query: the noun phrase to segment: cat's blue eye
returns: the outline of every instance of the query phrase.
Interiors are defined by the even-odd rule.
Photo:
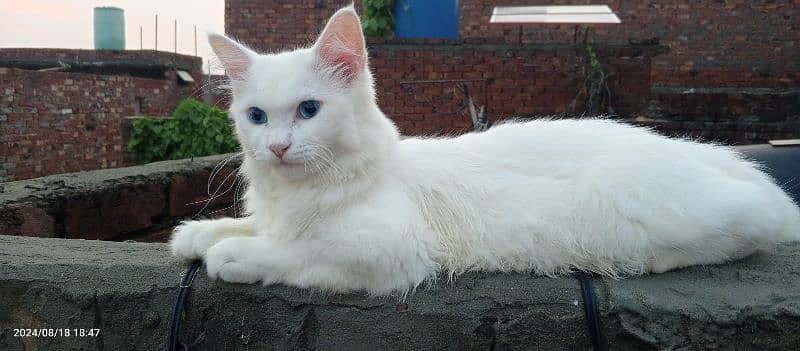
[[[313,117],[319,112],[320,102],[316,100],[306,100],[299,103],[298,109],[300,116],[305,119],[309,119]]]
[[[252,123],[257,124],[264,124],[268,121],[267,116],[266,112],[265,112],[259,108],[255,107],[250,107],[247,112],[248,116],[248,118]]]

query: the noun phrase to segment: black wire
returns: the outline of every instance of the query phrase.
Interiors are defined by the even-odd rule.
[[[182,350],[188,350],[190,346],[177,342],[180,336],[181,318],[181,314],[190,291],[191,286],[199,268],[203,262],[199,260],[195,260],[191,264],[181,282],[177,300],[174,308],[170,333],[167,346],[165,350],[169,351]]]
[[[593,351],[604,351],[605,347],[601,324],[597,297],[593,289],[591,277],[587,274],[583,272],[578,272],[577,277],[580,283],[585,314],[588,329],[593,347]],[[168,343],[166,351],[184,350],[188,350],[189,346],[178,342],[180,334],[181,318],[181,313],[189,294],[191,286],[199,268],[203,262],[199,260],[195,260],[191,264],[181,282],[178,296],[174,310]]]
[[[605,349],[604,336],[603,336],[598,304],[597,297],[593,289],[591,277],[584,272],[580,272],[576,275],[580,282],[587,325],[593,347],[593,351],[604,351]]]

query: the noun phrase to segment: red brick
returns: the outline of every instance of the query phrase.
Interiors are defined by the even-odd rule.
[[[67,199],[64,204],[64,223],[66,238],[73,238],[108,240],[150,228],[160,218],[166,216],[166,186],[161,184],[145,183],[143,184],[132,184],[128,186],[84,196]]]
[[[197,214],[203,211],[204,215],[217,209],[228,207],[233,204],[236,191],[242,180],[233,173],[235,169],[225,168],[214,176],[209,195],[208,188],[210,172],[205,172],[189,175],[178,175],[173,178],[169,190],[169,214],[173,217],[180,217]],[[238,190],[244,191],[244,188]]]
[[[9,205],[1,210],[2,211],[0,223],[0,235],[13,235],[43,237],[54,237],[56,232],[55,223],[54,218],[43,209],[30,202],[23,202]]]

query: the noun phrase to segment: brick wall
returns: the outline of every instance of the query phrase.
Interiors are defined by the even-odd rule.
[[[705,137],[731,143],[762,142],[768,138],[800,137],[800,20],[798,1],[586,1],[582,3],[608,3],[624,22],[619,25],[593,27],[591,33],[604,68],[608,72],[614,111],[621,118],[651,125],[667,133]],[[469,130],[470,120],[465,110],[457,111],[463,100],[455,89],[456,83],[401,83],[409,81],[479,79],[468,83],[478,103],[487,105],[488,115],[494,120],[517,116],[546,115],[581,112],[581,106],[569,108],[582,82],[583,62],[577,60],[573,26],[557,25],[542,26],[490,25],[489,18],[495,5],[534,5],[577,4],[566,0],[462,0],[460,4],[460,38],[452,41],[424,40],[370,39],[368,44],[382,108],[408,134],[435,134]],[[261,51],[285,50],[310,43],[333,11],[349,2],[336,0],[266,1],[258,0],[226,0],[226,32]]]
[[[652,68],[652,82],[658,86],[753,87],[797,87],[800,83],[800,46],[800,3],[795,0],[774,1],[770,0],[743,1],[739,0],[696,1],[690,0],[644,1],[607,0],[603,1],[583,1],[582,3],[608,4],[618,14],[622,23],[618,25],[594,26],[591,33],[596,41],[607,44],[658,43],[669,48],[667,52],[654,58]],[[460,14],[462,39],[466,42],[564,43],[573,40],[572,26],[499,26],[487,25],[493,7],[499,5],[552,5],[577,4],[575,0],[462,0]]]
[[[472,125],[468,110],[464,107],[464,94],[457,88],[461,84],[467,84],[470,94],[479,105],[485,105],[487,114],[493,118],[522,117],[540,115],[563,114],[569,112],[581,80],[579,74],[583,61],[576,58],[574,48],[561,46],[553,47],[508,45],[396,44],[380,44],[372,46],[371,63],[378,85],[379,102],[384,112],[393,119],[405,134],[453,134],[471,130]],[[629,46],[602,51],[614,57],[606,67],[610,73],[628,75],[624,84],[615,79],[610,80],[612,89],[620,93],[614,100],[615,109],[622,114],[632,113],[642,108],[642,102],[628,97],[649,87],[648,71],[650,58],[645,55],[634,55],[638,51]],[[576,110],[581,111],[583,107],[581,103]]]
[[[259,50],[286,50],[311,44],[330,16],[337,9],[347,5],[353,1],[329,0],[301,0],[297,1],[285,0],[268,1],[258,0],[225,0],[225,27],[226,34],[246,42],[253,48]]]
[[[620,17],[622,24],[607,26],[595,26],[591,33],[598,42],[618,44],[656,42],[668,46],[670,51],[653,60],[654,83],[667,85],[700,84],[735,86],[771,86],[798,85],[800,30],[800,3],[795,0],[757,0],[753,1],[733,0],[701,1],[689,0],[643,1],[610,0],[598,1],[546,0],[461,0],[460,35],[467,42],[479,42],[564,43],[572,40],[571,26],[496,26],[488,24],[493,7],[499,5],[557,5],[585,3],[608,4]]]
[[[38,177],[45,175],[131,165],[122,131],[125,117],[136,115],[168,116],[181,99],[198,94],[199,84],[179,84],[174,70],[164,68],[172,64],[174,54],[133,52],[129,55],[118,52],[98,52],[87,50],[65,51],[32,49],[3,49],[0,53],[2,64],[38,68],[55,59],[74,64],[65,72],[0,67],[0,182]],[[202,82],[199,57],[177,56],[188,63],[176,63],[180,69],[183,65],[191,73],[197,82]],[[92,67],[81,67],[70,61],[79,56],[81,64]],[[86,64],[99,61],[98,65]],[[59,59],[59,53],[65,55]]]

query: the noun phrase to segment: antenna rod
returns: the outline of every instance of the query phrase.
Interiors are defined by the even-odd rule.
[[[194,56],[197,56],[197,27],[195,24],[194,29]]]
[[[177,19],[175,19],[174,22],[174,52],[176,55],[177,51]]]
[[[140,28],[140,50],[143,50],[143,30],[141,25]]]
[[[156,13],[155,18],[155,43],[154,50],[157,51],[158,49],[158,16]]]

